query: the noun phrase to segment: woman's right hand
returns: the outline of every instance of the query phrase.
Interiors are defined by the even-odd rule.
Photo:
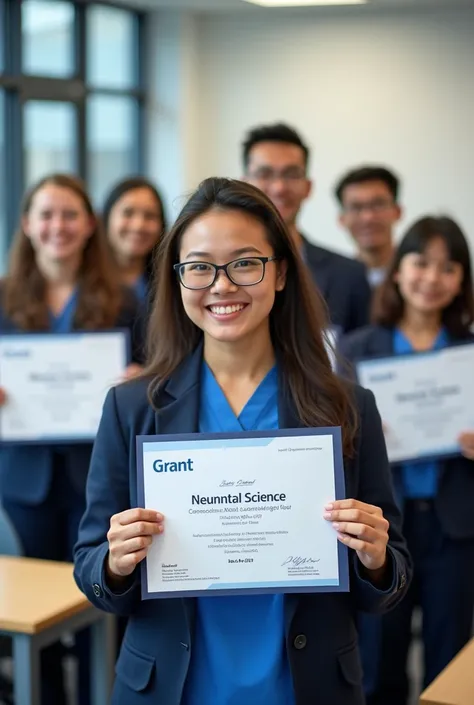
[[[5,391],[4,389],[0,387],[0,407],[4,406],[5,405],[7,400],[7,396]]]
[[[154,536],[162,533],[164,528],[163,524],[164,520],[163,515],[153,510],[141,508],[133,508],[115,515],[111,518],[109,530],[107,534],[109,549],[107,568],[108,576],[115,582],[132,574],[137,565],[145,558]]]

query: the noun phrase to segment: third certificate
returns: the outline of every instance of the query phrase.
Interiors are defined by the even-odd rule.
[[[467,344],[427,353],[420,353],[388,358],[367,360],[357,363],[358,379],[363,386],[373,391],[384,426],[386,443],[390,461],[397,462],[452,455],[459,453],[458,435],[462,432],[474,429],[474,345]]]

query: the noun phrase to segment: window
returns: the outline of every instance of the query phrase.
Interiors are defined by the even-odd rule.
[[[135,147],[133,136],[137,128],[138,107],[135,100],[126,97],[103,95],[94,95],[89,100],[87,117],[89,127],[88,138],[88,166],[89,182],[94,198],[100,205],[103,201],[107,190],[111,187],[112,183],[128,173],[136,173],[139,166],[136,162]]]
[[[122,89],[133,88],[136,84],[138,78],[135,74],[136,30],[136,18],[130,12],[112,7],[98,6],[91,6],[88,11],[87,79],[92,86],[99,88],[113,88]]]
[[[76,163],[74,142],[75,128],[75,109],[72,104],[43,101],[28,101],[24,107],[24,121],[23,125],[24,143],[25,186],[29,186],[47,173],[58,172],[76,172]]]
[[[74,72],[74,7],[70,2],[38,0],[23,0],[21,7],[22,15],[22,69],[25,74],[40,75],[60,77],[71,77]]]
[[[0,269],[10,239],[18,221],[19,204],[25,188],[49,173],[60,171],[73,172],[84,178],[97,206],[101,206],[105,192],[113,182],[129,174],[142,172],[143,154],[140,128],[146,97],[142,87],[143,14],[127,7],[86,0],[0,0],[0,158]]]
[[[7,246],[7,241],[5,229],[5,192],[6,176],[4,132],[4,114],[5,104],[3,91],[0,91],[0,276],[4,273],[6,264]]]

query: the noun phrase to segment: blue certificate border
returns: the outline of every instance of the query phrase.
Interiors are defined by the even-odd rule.
[[[211,441],[219,440],[290,437],[324,435],[330,435],[333,440],[333,452],[335,479],[335,500],[345,499],[345,483],[341,431],[340,427],[284,429],[272,431],[205,434],[199,433],[184,434],[136,436],[137,460],[137,490],[138,506],[145,507],[143,451],[145,444],[152,443]],[[309,581],[294,581],[283,586],[269,582],[266,587],[250,588],[227,585],[218,588],[214,587],[202,590],[162,592],[151,592],[148,588],[146,558],[141,564],[141,595],[143,600],[150,599],[179,598],[217,595],[221,596],[226,595],[337,592],[349,592],[349,582],[348,548],[337,541],[339,582],[335,584],[323,581],[318,585],[315,580]]]
[[[111,329],[95,331],[76,331],[60,333],[40,332],[22,332],[12,331],[0,333],[0,341],[10,338],[20,340],[27,344],[29,340],[33,339],[37,341],[43,339],[50,343],[54,338],[58,339],[63,338],[74,339],[92,335],[97,336],[106,335],[114,333],[121,333],[124,335],[125,347],[125,366],[129,365],[132,357],[131,336],[129,328],[111,328]],[[43,436],[38,438],[21,440],[22,439],[6,440],[1,437],[1,429],[0,432],[0,447],[74,444],[93,444],[96,435],[78,436]],[[1,379],[1,360],[0,363],[0,386],[2,386]],[[0,424],[1,426],[2,412],[0,407]],[[5,389],[8,391],[8,384]]]
[[[438,357],[450,350],[458,348],[468,344],[474,348],[474,342],[469,339],[466,343],[456,344],[437,350],[432,350],[420,351],[415,353],[409,352],[396,355],[383,355],[367,358],[363,357],[354,359],[352,363],[358,380],[362,384],[359,374],[359,367],[363,365],[368,368],[375,367],[379,364],[401,365],[407,360],[418,359],[422,356],[428,358]],[[461,456],[461,451],[458,444],[445,448],[440,448],[430,453],[425,453],[419,456],[409,456],[401,460],[390,461],[391,466],[398,466],[407,463],[413,464],[422,463],[428,461],[442,460]]]

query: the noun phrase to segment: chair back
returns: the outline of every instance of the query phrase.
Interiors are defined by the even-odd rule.
[[[18,535],[14,527],[1,503],[0,504],[0,555],[19,556],[23,555],[23,549]]]

